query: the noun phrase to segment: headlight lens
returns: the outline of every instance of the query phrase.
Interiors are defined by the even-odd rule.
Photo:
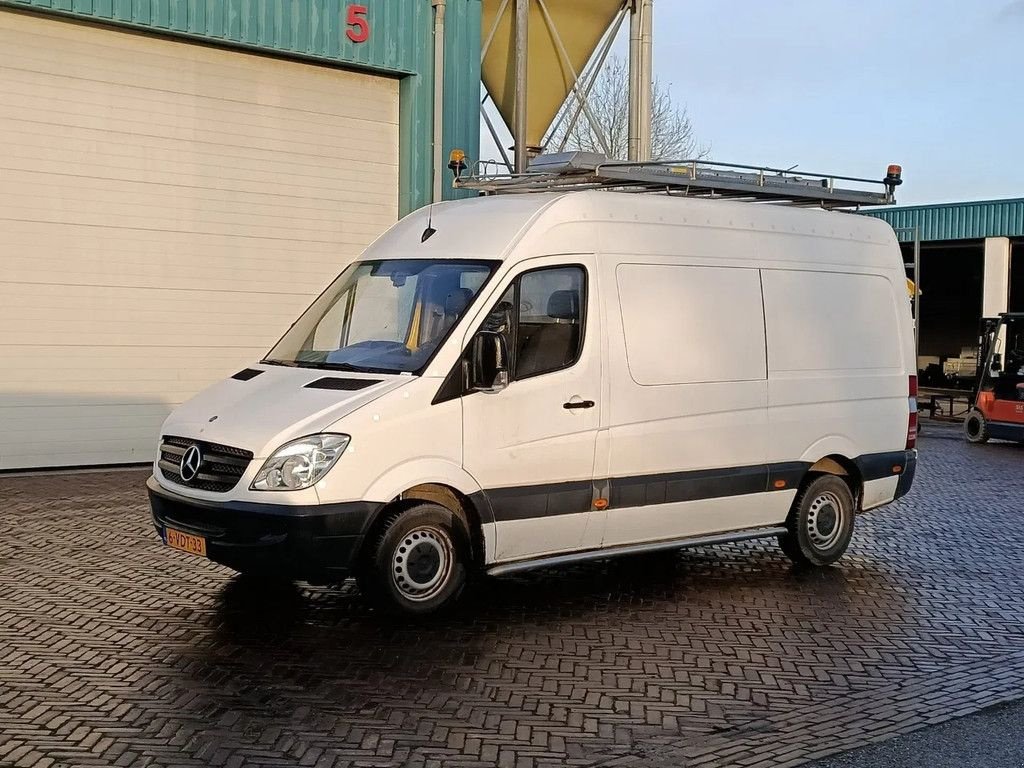
[[[350,442],[350,436],[338,434],[322,434],[302,438],[285,444],[275,451],[266,461],[256,476],[251,486],[253,490],[287,491],[304,489],[311,486],[324,476],[342,454]]]

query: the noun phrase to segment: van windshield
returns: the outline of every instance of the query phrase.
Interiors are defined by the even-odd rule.
[[[350,265],[306,311],[270,352],[262,362],[279,365],[387,373],[418,372],[424,368],[457,321],[463,316],[499,262],[491,261],[406,259],[363,261]]]

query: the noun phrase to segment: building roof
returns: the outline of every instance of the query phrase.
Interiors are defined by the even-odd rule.
[[[905,206],[867,211],[866,214],[886,221],[895,229],[900,241],[914,241],[914,227],[919,228],[921,241],[980,239],[988,237],[1024,237],[1024,198],[937,204],[933,205]]]

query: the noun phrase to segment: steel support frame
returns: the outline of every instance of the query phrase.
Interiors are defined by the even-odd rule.
[[[608,142],[600,129],[599,123],[591,110],[587,98],[581,94],[579,85],[580,78],[573,65],[556,26],[547,8],[544,0],[535,0],[540,8],[542,16],[556,46],[556,50],[562,60],[563,64],[568,70],[572,79],[571,94],[575,95],[591,126],[606,156],[611,154]]]
[[[568,97],[576,101],[575,107],[566,107],[550,129],[544,142],[545,146],[552,140],[567,117],[569,121],[558,150],[564,150],[570,134],[581,117],[587,119],[603,151],[610,156],[608,140],[589,105],[589,97],[626,15],[630,16],[629,84],[628,160],[635,162],[650,161],[652,152],[653,53],[653,0],[624,0],[623,7],[605,36],[593,65],[586,66],[581,74],[575,71],[558,30],[543,0],[502,0],[492,26],[483,42],[481,58],[486,54],[496,33],[502,17],[510,3],[514,3],[514,73],[515,93],[513,123],[511,130],[514,145],[512,159],[506,154],[492,120],[486,110],[486,96],[481,102],[481,113],[506,166],[515,173],[525,173],[529,164],[529,148],[526,143],[528,74],[529,21],[530,3],[536,1],[555,44],[557,52],[573,81]]]
[[[502,158],[502,161],[510,173],[514,170],[512,161],[507,152],[486,107],[489,96],[486,92],[480,104],[480,113],[493,141]],[[511,0],[502,0],[495,16],[494,21],[486,36],[482,41],[480,59],[482,64],[500,25],[501,20]]]
[[[587,118],[592,130],[599,140],[606,155],[610,155],[609,146],[601,127],[594,117],[588,106],[589,96],[600,75],[601,71],[628,12],[628,5],[624,3],[604,37],[597,50],[596,57],[585,68],[568,96],[575,97],[576,102],[574,107],[567,102],[557,119],[549,129],[544,144],[546,148],[559,132],[564,121],[569,119],[556,152],[564,152],[572,132],[582,115]],[[559,40],[559,44],[564,47],[553,24],[549,24],[552,34]]]
[[[519,125],[518,114],[526,115],[525,100],[527,75],[520,67],[519,49],[528,51],[528,7],[530,2],[537,2],[556,47],[557,52],[572,79],[572,85],[566,98],[575,100],[574,107],[567,103],[543,140],[544,148],[552,140],[567,117],[568,123],[559,146],[559,152],[565,149],[569,134],[582,117],[586,119],[606,155],[610,155],[610,146],[599,122],[590,107],[589,99],[617,35],[631,10],[634,0],[625,0],[597,49],[596,57],[580,74],[575,71],[555,22],[544,0],[503,0],[495,16],[495,22],[483,38],[480,54],[481,62],[495,38],[503,16],[511,3],[515,2],[513,23],[515,35],[515,49],[513,62],[515,81],[515,115],[511,129],[513,144],[513,158],[508,157],[494,122],[486,110],[487,95],[480,100],[480,115],[502,158],[502,163],[512,172],[523,173],[529,164],[528,150],[525,141],[519,141],[516,134],[521,130],[525,136],[525,127]],[[520,40],[519,28],[523,17],[519,14],[525,14],[525,41]],[[526,156],[524,165],[516,147],[523,143]]]

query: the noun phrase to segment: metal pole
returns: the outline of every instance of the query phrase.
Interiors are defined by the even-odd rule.
[[[914,309],[915,353],[914,365],[916,371],[919,365],[920,327],[920,263],[921,249],[920,228],[916,225],[913,229],[914,233],[914,247],[913,251],[914,255],[913,261],[914,267],[914,284],[915,288],[913,305]]]
[[[641,25],[640,66],[638,106],[638,160],[645,162],[651,160],[652,150],[652,110],[653,88],[653,63],[652,59],[653,41],[653,0],[641,0]]]
[[[639,115],[639,98],[640,90],[639,83],[641,63],[641,0],[630,0],[629,64],[628,83],[628,127],[627,158],[630,162],[640,160]]]
[[[904,267],[912,270],[913,278],[914,292],[911,298],[914,330],[915,370],[919,353],[920,321],[920,278],[921,242],[920,229],[918,226],[904,227],[893,228],[901,245],[901,255],[902,251],[902,243],[909,242],[907,238],[913,237],[912,262],[903,261]]]
[[[443,119],[445,47],[444,45],[446,0],[432,0],[434,11],[434,64],[433,129],[433,169],[432,202],[439,202],[442,198],[444,169],[443,150]]]
[[[529,22],[530,0],[516,0],[515,13],[515,50],[514,54],[515,80],[514,124],[513,128],[515,173],[525,173],[528,164],[527,143],[527,79],[528,29]]]

